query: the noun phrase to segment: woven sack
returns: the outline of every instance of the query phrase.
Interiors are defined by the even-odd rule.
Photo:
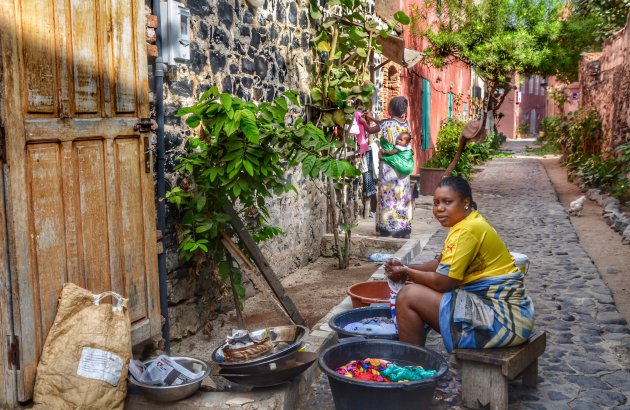
[[[127,389],[127,378],[129,362],[132,355],[131,345],[130,322],[127,307],[127,300],[114,292],[106,292],[96,295],[71,283],[66,283],[63,288],[61,298],[54,322],[47,337],[37,369],[34,393],[35,408],[44,409],[123,409]],[[112,296],[113,304],[101,303],[102,298]]]

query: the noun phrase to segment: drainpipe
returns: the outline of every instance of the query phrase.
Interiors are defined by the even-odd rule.
[[[164,238],[166,222],[165,203],[165,177],[164,173],[165,161],[164,136],[164,121],[163,90],[164,64],[162,60],[161,11],[160,0],[152,0],[152,6],[153,14],[157,17],[156,42],[158,55],[154,67],[155,90],[156,102],[156,118],[158,126],[157,135],[157,227],[162,234],[162,243],[164,246]],[[168,308],[167,280],[166,263],[166,249],[162,245],[162,251],[158,257],[159,289],[161,314],[164,319],[164,323],[162,327],[162,336],[165,342],[164,350],[170,355],[170,332]]]

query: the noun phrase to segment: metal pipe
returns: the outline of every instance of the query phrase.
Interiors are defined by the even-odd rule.
[[[162,234],[162,245],[164,245],[164,240],[166,223],[165,200],[165,177],[164,173],[165,159],[164,136],[164,121],[163,88],[164,66],[162,59],[162,50],[161,13],[160,0],[152,0],[152,10],[157,19],[156,39],[156,43],[158,55],[154,65],[155,95],[155,109],[158,128],[157,135],[157,227]],[[158,258],[159,288],[161,314],[164,319],[164,323],[162,327],[162,336],[165,342],[164,349],[170,355],[170,331],[168,307],[166,260],[166,251],[165,246],[162,246],[162,251]]]

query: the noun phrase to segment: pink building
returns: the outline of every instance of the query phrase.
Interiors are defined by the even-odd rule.
[[[520,86],[516,85],[517,81],[513,80],[503,103],[499,109],[499,118],[496,123],[498,131],[503,133],[509,138],[522,138],[538,134],[542,118],[544,118],[546,111],[546,89],[547,85],[544,77],[535,75],[523,77]]]
[[[565,115],[578,109],[581,100],[580,89],[580,83],[576,82],[568,84],[558,81],[555,77],[551,77],[548,81],[549,83],[548,90],[555,89],[565,94],[566,100],[563,107],[563,114]],[[545,117],[561,114],[560,110],[555,101],[552,100],[548,92],[546,98],[547,99]]]
[[[439,69],[420,63],[409,69],[403,69],[400,75],[401,94],[407,97],[409,101],[408,119],[414,138],[414,146],[416,173],[419,172],[420,166],[433,156],[438,133],[442,123],[450,118],[467,119],[470,111],[471,75],[470,67],[466,64],[461,62],[456,62]],[[419,39],[410,35],[409,30],[405,29],[404,37],[406,47],[421,51],[427,46],[426,39]],[[403,9],[409,14],[413,7],[425,8],[428,3],[423,0],[403,0]],[[440,19],[436,10],[430,10],[428,24],[438,24]]]

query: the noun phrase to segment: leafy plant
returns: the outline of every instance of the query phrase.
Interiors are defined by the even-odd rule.
[[[505,142],[507,138],[505,134],[500,132],[495,131],[490,135],[487,138],[487,145],[490,150],[499,150],[501,145]]]
[[[289,91],[269,102],[264,102],[258,105],[218,91],[217,87],[211,87],[193,105],[182,108],[177,112],[177,116],[186,116],[186,124],[196,130],[196,135],[189,139],[186,152],[181,156],[177,169],[182,174],[183,182],[167,193],[167,199],[180,210],[179,250],[184,259],[203,258],[209,252],[217,262],[219,275],[224,280],[231,277],[232,285],[239,300],[245,296],[240,271],[234,269],[221,242],[222,233],[232,236],[229,216],[224,213],[224,203],[236,204],[254,239],[260,242],[282,233],[281,229],[268,224],[269,212],[265,201],[271,197],[297,190],[286,177],[287,166],[300,165],[305,176],[315,178],[322,174],[335,181],[359,173],[348,161],[321,154],[337,150],[336,145],[325,138],[323,132],[311,123],[298,119],[292,124],[286,123],[290,103],[299,108],[296,92]]]
[[[360,0],[310,0],[309,5],[311,18],[318,32],[312,42],[315,59],[315,83],[310,93],[312,107],[316,109],[315,123],[322,129],[327,141],[334,145],[335,149],[321,153],[323,157],[334,159],[345,159],[355,150],[356,146],[348,134],[347,127],[352,122],[359,107],[365,110],[370,107],[374,90],[369,71],[373,53],[383,50],[377,39],[388,37],[395,26],[408,24],[410,20],[406,14],[400,11],[394,14],[395,21],[389,21],[384,25],[379,22],[371,11],[368,2]],[[327,199],[335,247],[340,269],[347,268],[349,261],[351,232],[355,224],[353,209],[353,203],[359,195],[355,181],[360,172],[347,173],[343,178],[328,179]],[[343,235],[343,244],[341,243],[340,230]]]
[[[450,119],[443,123],[436,140],[436,151],[433,157],[426,162],[422,167],[429,168],[447,168],[456,154],[462,130],[465,124],[462,120]],[[492,137],[488,137],[485,142],[480,144],[472,142],[467,144],[452,174],[463,176],[469,180],[472,175],[475,166],[486,161],[491,157],[490,146],[492,143]]]
[[[628,178],[630,171],[630,141],[616,147],[612,156],[601,152],[602,126],[597,112],[593,110],[579,110],[564,117],[558,116],[547,117],[542,121],[545,143],[549,148],[558,147],[562,153],[561,161],[568,168],[570,177],[576,176],[589,186],[595,186],[609,192],[615,197],[622,199],[630,197]]]

